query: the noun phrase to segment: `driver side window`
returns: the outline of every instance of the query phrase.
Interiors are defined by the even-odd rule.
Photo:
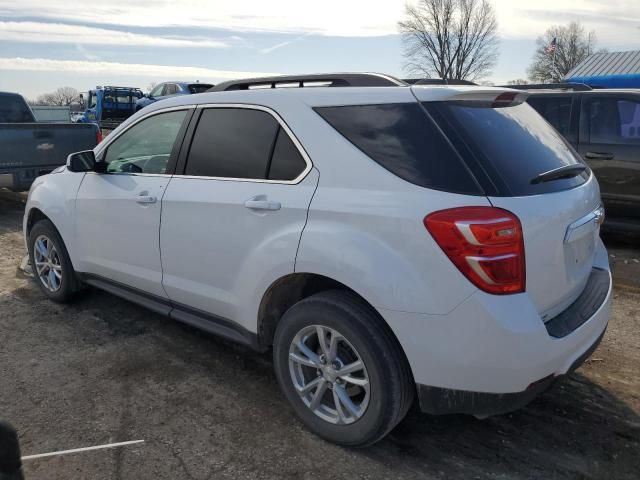
[[[104,159],[108,173],[135,173],[162,174],[166,173],[169,160],[177,137],[187,113],[186,109],[157,114],[141,121],[127,130],[108,146]]]

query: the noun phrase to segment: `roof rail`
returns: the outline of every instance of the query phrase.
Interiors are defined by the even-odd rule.
[[[395,86],[406,86],[406,83],[393,77],[386,75],[374,73],[332,73],[328,74],[289,75],[233,80],[221,83],[208,90],[208,92],[267,88],[278,88],[279,86],[302,87],[322,86],[335,87],[372,87]]]
[[[589,91],[593,88],[583,83],[565,82],[560,83],[529,84],[519,85],[503,85],[500,87],[522,90],[562,90],[585,91]]]
[[[408,84],[415,85],[465,85],[476,86],[477,84],[473,82],[467,80],[459,79],[453,79],[431,78],[422,78],[420,79],[404,79],[402,80]]]
[[[136,87],[124,87],[108,85],[103,85],[105,86],[96,86],[96,89],[112,89],[131,90],[141,90],[140,88]]]

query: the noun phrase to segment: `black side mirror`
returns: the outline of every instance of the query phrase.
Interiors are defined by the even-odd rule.
[[[73,153],[68,156],[66,164],[68,170],[74,172],[83,172],[96,171],[98,170],[97,166],[98,162],[97,163],[93,149],[84,151]]]

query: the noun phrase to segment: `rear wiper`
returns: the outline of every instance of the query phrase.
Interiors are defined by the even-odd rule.
[[[560,167],[540,174],[533,178],[530,182],[532,184],[537,184],[554,180],[574,177],[579,175],[584,172],[588,168],[584,165],[580,164],[573,164]]]

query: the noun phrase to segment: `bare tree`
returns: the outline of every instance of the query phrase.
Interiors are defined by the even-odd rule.
[[[61,87],[51,93],[43,94],[37,98],[36,103],[39,105],[64,106],[68,106],[80,102],[79,92],[75,89],[71,87]]]
[[[525,85],[530,83],[528,80],[520,78],[516,79],[515,79],[507,81],[506,85]]]
[[[403,39],[405,66],[409,73],[430,77],[434,76],[446,79],[479,80],[489,75],[497,60],[498,52],[497,23],[493,8],[488,0],[418,0],[417,5],[406,4],[406,18],[397,24]]]
[[[548,29],[545,34],[537,39],[537,48],[530,66],[527,71],[529,78],[535,82],[560,82],[575,67],[590,55],[596,52],[596,37],[593,31],[586,33],[582,25],[578,22],[572,22],[567,26],[553,26]],[[596,53],[607,51],[602,49]],[[555,49],[553,42],[555,38]]]

